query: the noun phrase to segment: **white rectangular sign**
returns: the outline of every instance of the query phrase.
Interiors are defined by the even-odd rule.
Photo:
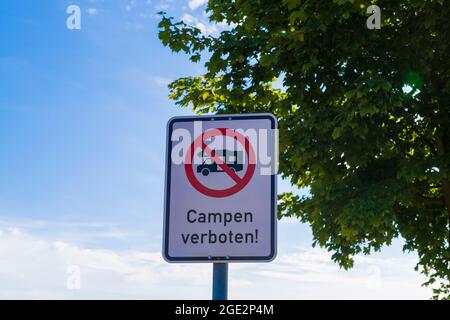
[[[276,257],[276,178],[278,159],[277,120],[272,114],[246,114],[235,115],[176,117],[169,120],[167,128],[167,143],[163,255],[167,262],[238,262],[271,261]]]

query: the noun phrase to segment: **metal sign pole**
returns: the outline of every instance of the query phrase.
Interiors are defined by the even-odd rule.
[[[228,296],[228,263],[213,263],[213,277],[212,300],[227,300]]]

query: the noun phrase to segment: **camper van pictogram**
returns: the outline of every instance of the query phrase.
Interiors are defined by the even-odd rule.
[[[214,155],[224,162],[230,169],[236,172],[243,170],[243,154],[241,151],[219,150],[213,150]],[[200,155],[203,163],[197,166],[196,171],[204,176],[208,176],[212,172],[223,172],[223,170],[209,155],[204,152],[201,152]]]

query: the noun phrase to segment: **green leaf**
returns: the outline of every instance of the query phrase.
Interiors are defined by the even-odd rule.
[[[342,134],[342,130],[341,127],[335,127],[332,133],[332,137],[334,140],[338,139],[341,135]]]

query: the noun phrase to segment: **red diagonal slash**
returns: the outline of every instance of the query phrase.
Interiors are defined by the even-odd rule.
[[[231,177],[237,184],[240,183],[242,179],[225,163],[218,157],[216,156],[214,151],[212,151],[202,140],[202,148],[203,152],[206,152],[208,156],[210,156],[219,167]]]
[[[237,132],[233,131],[230,132],[228,128],[216,128],[204,132],[194,140],[188,149],[184,166],[187,179],[196,190],[205,195],[210,197],[221,198],[227,197],[237,193],[243,189],[249,182],[253,176],[256,167],[255,160],[255,154],[251,144],[245,136]],[[204,142],[204,140],[214,136],[227,136],[232,137],[238,141],[244,148],[247,156],[249,160],[247,168],[242,178],[239,177],[229,166],[216,156],[215,152],[208,147]],[[192,160],[194,156],[194,152],[196,148],[201,148],[203,153],[207,153],[223,171],[235,181],[235,185],[225,189],[212,189],[202,184],[197,178],[194,173]]]

